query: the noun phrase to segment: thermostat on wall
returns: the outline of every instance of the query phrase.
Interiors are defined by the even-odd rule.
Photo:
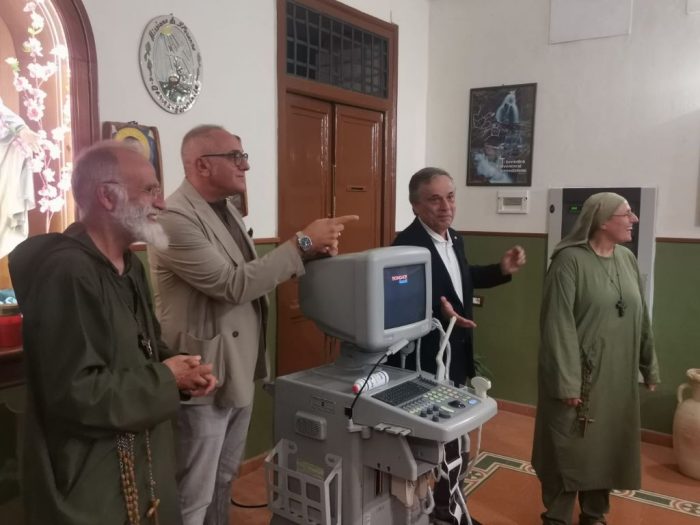
[[[497,192],[497,213],[518,213],[523,214],[529,212],[529,205],[528,190],[501,190]]]

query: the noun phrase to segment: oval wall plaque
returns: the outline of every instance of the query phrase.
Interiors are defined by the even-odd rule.
[[[171,113],[183,113],[191,108],[201,90],[202,62],[201,53],[194,38],[185,24],[172,15],[156,17],[149,21],[143,33],[139,49],[141,74],[147,89],[154,101],[162,108]]]

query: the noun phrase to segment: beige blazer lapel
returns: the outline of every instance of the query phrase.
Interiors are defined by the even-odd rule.
[[[243,238],[244,237],[253,254],[254,258],[257,258],[255,245],[252,238],[248,235],[245,224],[241,215],[237,208],[231,203],[230,199],[227,199],[227,209],[238,225],[243,233]]]
[[[225,225],[217,215],[212,208],[192,186],[186,179],[183,183],[183,194],[190,203],[196,215],[201,219],[205,228],[211,231],[218,240],[221,246],[233,261],[240,263],[245,262],[245,258]],[[243,223],[236,216],[236,220],[241,224]],[[227,208],[231,209],[232,205],[229,204]]]

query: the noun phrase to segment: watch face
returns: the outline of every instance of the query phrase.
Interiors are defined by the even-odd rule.
[[[143,34],[139,51],[142,77],[150,95],[159,106],[170,113],[181,113],[190,110],[201,90],[202,58],[197,43],[185,24],[173,15],[155,17],[147,24]]]
[[[298,239],[298,243],[301,250],[305,252],[312,248],[312,242],[310,238],[309,237],[304,235],[305,236],[300,236]]]

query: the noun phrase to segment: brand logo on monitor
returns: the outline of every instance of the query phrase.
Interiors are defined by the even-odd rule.
[[[392,283],[393,282],[399,282],[399,284],[404,284],[408,282],[408,275],[406,274],[402,274],[400,275],[395,275],[391,276]]]

